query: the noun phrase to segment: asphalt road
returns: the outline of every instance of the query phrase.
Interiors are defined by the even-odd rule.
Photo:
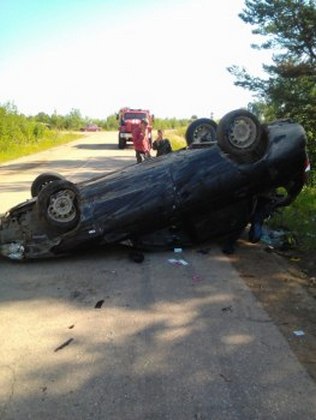
[[[185,419],[316,419],[316,386],[295,357],[282,335],[242,280],[238,273],[216,245],[208,244],[209,253],[201,253],[199,248],[184,249],[182,253],[166,252],[146,253],[144,263],[135,263],[128,258],[128,249],[121,247],[94,250],[67,258],[23,263],[0,260],[0,420],[49,419],[104,419],[108,420]],[[76,181],[135,162],[133,149],[119,150],[116,143],[117,133],[92,133],[71,144],[0,166],[0,213],[30,196],[29,188],[32,180],[38,173],[54,170]],[[169,263],[172,258],[185,260],[187,265]]]

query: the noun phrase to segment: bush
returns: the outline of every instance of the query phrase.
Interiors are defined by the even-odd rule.
[[[289,230],[294,234],[298,241],[298,243],[302,249],[309,250],[316,249],[316,188],[305,186],[300,194],[292,204],[273,216],[269,221],[269,225],[274,228],[283,228]]]
[[[48,123],[40,122],[34,117],[28,117],[18,113],[15,107],[10,104],[0,106],[0,161],[4,161],[39,151],[76,138],[79,136],[58,133],[56,130],[52,130],[48,127]]]

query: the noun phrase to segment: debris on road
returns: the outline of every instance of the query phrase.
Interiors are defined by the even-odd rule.
[[[232,306],[233,305],[228,305],[230,306],[224,307],[223,306],[222,311],[225,312],[232,312],[233,311]]]
[[[282,251],[293,249],[297,245],[297,241],[295,237],[292,232],[282,229],[273,229],[267,226],[262,226],[262,232],[261,241],[269,247],[273,249],[275,248],[279,250],[284,250]]]
[[[189,264],[189,263],[182,259],[168,259],[168,262],[172,264],[181,265],[185,266]]]
[[[225,382],[228,382],[229,383],[233,381],[230,379],[225,375],[221,373],[218,375],[223,378]]]
[[[70,343],[75,339],[71,338],[69,339],[54,350],[54,352],[60,351],[61,350],[70,344]]]
[[[99,309],[101,308],[104,302],[104,299],[100,300],[95,304],[94,308]]]
[[[182,248],[174,248],[174,252],[177,253],[182,253]]]
[[[295,330],[297,331],[293,331],[293,334],[298,337],[303,336],[305,335],[304,331],[300,330]]]

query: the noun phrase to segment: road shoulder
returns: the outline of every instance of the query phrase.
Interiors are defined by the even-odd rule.
[[[281,255],[262,244],[251,244],[242,238],[238,243],[238,247],[236,253],[230,257],[231,262],[252,292],[259,301],[278,327],[286,339],[294,353],[311,377],[316,381],[316,332],[315,328],[316,312],[316,288],[315,279],[311,270],[302,270],[303,256],[297,258],[295,253]]]

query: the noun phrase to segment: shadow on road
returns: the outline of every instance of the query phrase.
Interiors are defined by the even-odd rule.
[[[3,169],[6,173],[9,172],[13,175],[19,174],[23,171],[33,170],[39,168],[38,174],[39,173],[50,171],[56,171],[62,174],[70,168],[74,168],[78,171],[81,171],[83,167],[85,170],[90,169],[89,173],[95,170],[99,171],[102,167],[107,168],[112,168],[112,170],[125,166],[131,163],[132,159],[129,157],[124,157],[120,156],[118,151],[118,155],[113,157],[97,157],[89,159],[90,160],[84,159],[59,159],[47,161],[35,161],[31,163],[17,163],[6,165]],[[1,172],[1,166],[0,168],[0,174]]]
[[[258,418],[273,418],[274,406],[278,407],[278,418],[289,418],[287,392],[296,396],[293,401],[301,418],[308,418],[312,396],[310,388],[295,395],[298,366],[286,357],[281,342],[270,336],[271,321],[263,311],[252,315],[250,306],[253,302],[236,278],[229,282],[230,270],[225,260],[216,262],[220,271],[211,270],[207,261],[211,255],[193,254],[194,250],[185,252],[185,258],[193,265],[184,266],[170,265],[167,259],[174,254],[146,254],[143,264],[126,263],[128,252],[127,248],[113,247],[60,259],[32,262],[21,265],[1,260],[2,284],[6,291],[0,298],[1,306],[12,326],[4,336],[5,343],[19,336],[21,354],[24,360],[22,386],[20,378],[23,361],[19,361],[19,370],[7,375],[6,389],[15,389],[7,398],[0,398],[2,419],[43,418],[54,414],[54,418],[135,419],[157,419]],[[39,328],[30,308],[34,310],[43,325]],[[241,289],[246,306],[239,300]]]
[[[73,146],[75,148],[81,149],[100,150],[114,150],[118,149],[118,148],[117,144],[112,144],[106,143],[108,144],[81,144]]]
[[[74,147],[80,149],[100,150],[119,150],[117,144],[112,144],[106,143],[108,144],[81,144],[73,146]],[[127,144],[125,148],[128,149],[133,149],[133,145],[131,144]]]

